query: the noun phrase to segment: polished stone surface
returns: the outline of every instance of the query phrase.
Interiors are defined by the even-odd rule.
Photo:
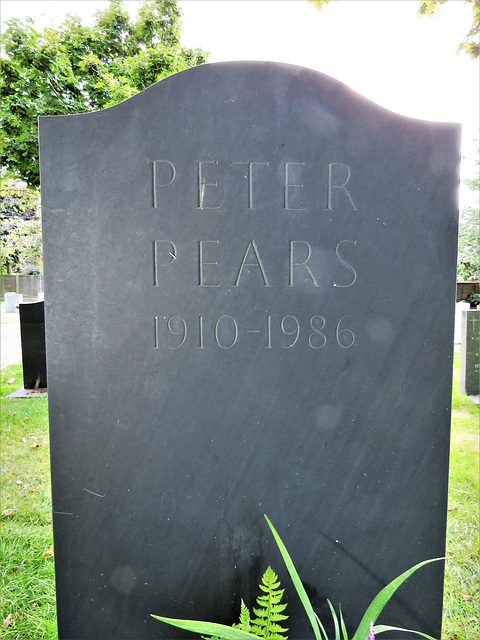
[[[167,78],[120,105],[93,114],[40,118],[40,134],[55,547],[60,638],[182,638],[189,635],[149,618],[150,613],[231,623],[238,617],[241,596],[251,607],[263,572],[270,563],[287,589],[290,639],[313,637],[263,516],[267,514],[283,537],[321,619],[330,620],[326,598],[341,606],[352,634],[372,598],[386,583],[419,561],[444,555],[455,291],[459,125],[412,120],[382,109],[330,77],[305,69],[281,64],[248,62],[205,65]],[[439,636],[444,566],[438,562],[419,571],[392,599],[379,621]]]

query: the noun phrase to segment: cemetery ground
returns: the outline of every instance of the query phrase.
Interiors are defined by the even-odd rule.
[[[0,584],[2,637],[11,640],[36,640],[56,638],[54,567],[50,488],[47,397],[4,398],[23,384],[21,364],[7,366],[1,373],[0,394],[2,398],[1,493],[2,559]],[[444,611],[442,640],[476,640],[480,635],[480,594],[478,570],[479,554],[478,526],[479,522],[479,447],[478,432],[479,408],[470,398],[459,394],[460,357],[456,353],[454,369],[452,427]],[[293,594],[293,586],[286,590]],[[89,552],[81,549],[79,553]]]

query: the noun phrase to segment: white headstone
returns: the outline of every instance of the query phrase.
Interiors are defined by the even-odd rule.
[[[19,304],[23,303],[23,294],[18,294],[14,292],[4,292],[5,308],[5,313],[18,313],[18,308]]]

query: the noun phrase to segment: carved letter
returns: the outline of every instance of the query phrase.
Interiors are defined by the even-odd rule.
[[[357,273],[353,266],[351,265],[340,256],[339,249],[340,245],[346,242],[352,244],[356,247],[356,241],[348,240],[342,240],[337,244],[335,252],[336,252],[336,256],[339,262],[351,273],[353,277],[352,281],[348,284],[344,285],[336,284],[334,281],[334,287],[345,288],[352,286],[356,281],[357,277]]]
[[[268,167],[269,162],[242,162],[232,162],[232,164],[244,164],[248,165],[248,209],[253,209],[253,178],[252,165],[267,165]]]
[[[198,204],[197,208],[201,210],[208,209],[219,209],[221,206],[221,204],[217,206],[205,206],[204,201],[205,195],[205,191],[207,186],[217,187],[219,183],[215,182],[209,183],[203,181],[203,164],[213,164],[218,165],[218,161],[214,161],[202,161],[198,162]]]
[[[311,256],[311,245],[306,241],[302,241],[299,240],[295,241],[290,241],[290,248],[289,271],[289,281],[288,286],[294,286],[293,279],[293,272],[295,266],[303,266],[307,272],[311,279],[313,283],[316,287],[320,286],[317,281],[313,273],[308,265],[306,264]],[[307,256],[304,261],[300,262],[294,261],[294,246],[296,243],[306,245],[307,249]]]
[[[257,247],[253,239],[248,245],[246,250],[241,264],[239,270],[237,277],[235,281],[234,286],[238,286],[239,282],[244,266],[253,266],[258,267],[261,273],[264,282],[264,286],[269,287],[271,286],[268,281],[259,255]],[[251,247],[255,255],[256,262],[252,263],[246,262],[249,252]]]
[[[304,210],[306,207],[289,207],[289,196],[288,187],[303,187],[303,182],[297,183],[289,183],[289,169],[290,165],[304,166],[305,164],[304,162],[300,163],[294,162],[285,162],[284,187],[284,209],[289,210]]]
[[[159,272],[158,268],[168,266],[175,260],[177,260],[177,250],[173,242],[169,241],[157,240],[153,242],[153,282],[154,286],[159,286]]]
[[[350,178],[350,170],[349,166],[343,163],[335,163],[328,163],[328,179],[327,202],[327,210],[333,210],[332,201],[332,189],[341,189],[345,194],[353,210],[358,210],[355,204],[351,195],[346,186]],[[346,175],[344,182],[341,184],[332,184],[333,180],[333,166],[339,166],[344,167]]]
[[[152,207],[157,209],[157,187],[161,187],[168,186],[173,182],[176,176],[176,171],[174,165],[170,161],[164,160],[156,160],[152,162]],[[169,169],[165,169],[169,172],[171,171],[171,176],[169,180],[165,181],[166,177],[167,176],[163,176],[163,180],[164,181],[160,182],[160,171],[159,164],[168,165]]]
[[[203,254],[203,247],[204,243],[210,243],[219,244],[219,240],[206,240],[202,241],[198,241],[199,279],[198,286],[209,287],[217,287],[221,286],[221,283],[211,283],[205,282],[204,278],[203,265],[218,265],[218,261],[213,262],[205,261]]]

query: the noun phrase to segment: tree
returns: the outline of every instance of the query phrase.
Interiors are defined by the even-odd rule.
[[[458,48],[459,51],[464,50],[470,55],[472,59],[480,58],[480,45],[478,39],[480,31],[480,0],[464,0],[464,2],[472,5],[473,19],[471,27]],[[429,15],[433,15],[437,10],[440,5],[445,4],[448,0],[422,0],[420,4],[418,12],[420,16]],[[309,0],[319,9],[332,0]]]
[[[480,208],[469,206],[462,209],[460,213],[458,250],[457,271],[458,280],[463,281],[473,280],[480,281]],[[465,181],[471,190],[480,192],[480,178],[478,172],[474,179]],[[476,161],[477,168],[480,168],[480,162]]]
[[[40,206],[40,200],[37,191],[28,188],[18,180],[9,179],[2,176],[0,180],[0,273],[5,274],[19,273],[30,275],[40,274],[42,270],[42,252]]]
[[[473,17],[472,25],[470,29],[459,46],[458,51],[465,50],[473,60],[480,57],[480,45],[478,39],[480,31],[480,0],[464,0],[464,2],[472,5]],[[449,0],[425,0],[420,3],[419,14],[422,15],[433,15],[440,5],[444,4]]]
[[[175,0],[148,0],[141,5],[136,21],[132,21],[119,0],[111,0],[108,9],[97,12],[94,27],[83,26],[79,17],[70,14],[59,29],[46,28],[41,32],[36,30],[34,21],[29,17],[24,22],[18,19],[11,20],[1,39],[4,55],[0,62],[0,87],[2,95],[0,114],[2,121],[0,164],[33,187],[39,186],[37,116],[84,112],[108,107],[129,97],[160,79],[178,71],[206,62],[208,54],[199,49],[194,50],[182,47],[180,43],[180,11]]]

